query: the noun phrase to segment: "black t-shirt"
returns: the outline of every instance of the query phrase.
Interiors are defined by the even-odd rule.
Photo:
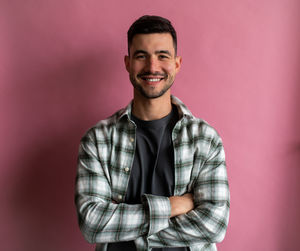
[[[171,113],[161,119],[150,121],[144,121],[139,119],[132,115],[131,118],[135,123],[137,127],[136,132],[136,150],[127,191],[125,199],[125,203],[132,204],[141,204],[141,197],[144,193],[169,197],[173,195],[175,179],[174,176],[174,154],[172,138],[172,131],[178,119],[178,112],[176,106],[173,105]],[[128,242],[111,243],[107,246],[109,251],[117,251],[121,250],[132,251],[136,251],[135,245],[132,241]],[[153,248],[152,251],[186,251],[190,249],[183,247],[178,248]]]

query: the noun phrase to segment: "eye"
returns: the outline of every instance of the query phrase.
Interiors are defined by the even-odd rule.
[[[146,56],[142,54],[139,54],[134,57],[137,59],[145,59],[146,57]]]
[[[166,59],[170,58],[166,55],[163,54],[159,55],[159,59]]]

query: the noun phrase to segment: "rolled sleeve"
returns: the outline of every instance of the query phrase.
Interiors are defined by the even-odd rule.
[[[168,227],[169,225],[169,218],[171,214],[171,209],[170,202],[168,197],[159,196],[148,194],[146,194],[142,196],[142,203],[147,207],[145,207],[148,212],[147,214],[149,218],[148,217],[149,227],[148,236],[149,236],[158,232]]]

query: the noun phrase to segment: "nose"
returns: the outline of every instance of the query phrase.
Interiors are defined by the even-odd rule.
[[[160,69],[158,60],[154,57],[149,57],[147,61],[146,67],[146,71],[153,73],[160,72]]]

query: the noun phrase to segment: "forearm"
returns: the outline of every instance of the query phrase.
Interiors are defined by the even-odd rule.
[[[80,227],[85,237],[88,241],[93,243],[127,241],[133,240],[143,235],[147,235],[149,236],[157,233],[164,229],[169,227],[169,217],[173,217],[177,215],[185,214],[194,208],[192,194],[188,193],[182,196],[173,196],[169,198],[160,196],[145,194],[142,199],[143,204],[131,205],[124,203],[118,203],[112,200],[105,200],[98,197],[85,195],[77,196],[77,202],[80,221]]]
[[[90,196],[77,196],[76,201],[80,228],[87,241],[91,243],[102,243],[134,240],[141,236],[154,234],[169,226],[168,220],[170,213],[170,205],[167,197],[144,195],[142,204],[133,205],[122,203],[117,204],[112,202]]]
[[[169,219],[169,227],[159,232],[148,237],[149,244],[151,247],[180,246],[189,246],[204,243],[214,243],[222,241],[225,235],[229,214],[229,202],[225,201],[214,204],[206,202],[186,214],[183,214]]]
[[[146,219],[146,210],[142,204],[137,205],[117,204],[93,197],[83,197],[79,196],[77,199],[77,209],[80,229],[86,240],[91,243],[97,243],[132,240],[142,235],[147,233],[149,225]],[[129,228],[129,222],[125,221],[130,218],[133,224]],[[126,236],[124,236],[124,231],[126,228]],[[125,212],[126,217],[123,216]]]

